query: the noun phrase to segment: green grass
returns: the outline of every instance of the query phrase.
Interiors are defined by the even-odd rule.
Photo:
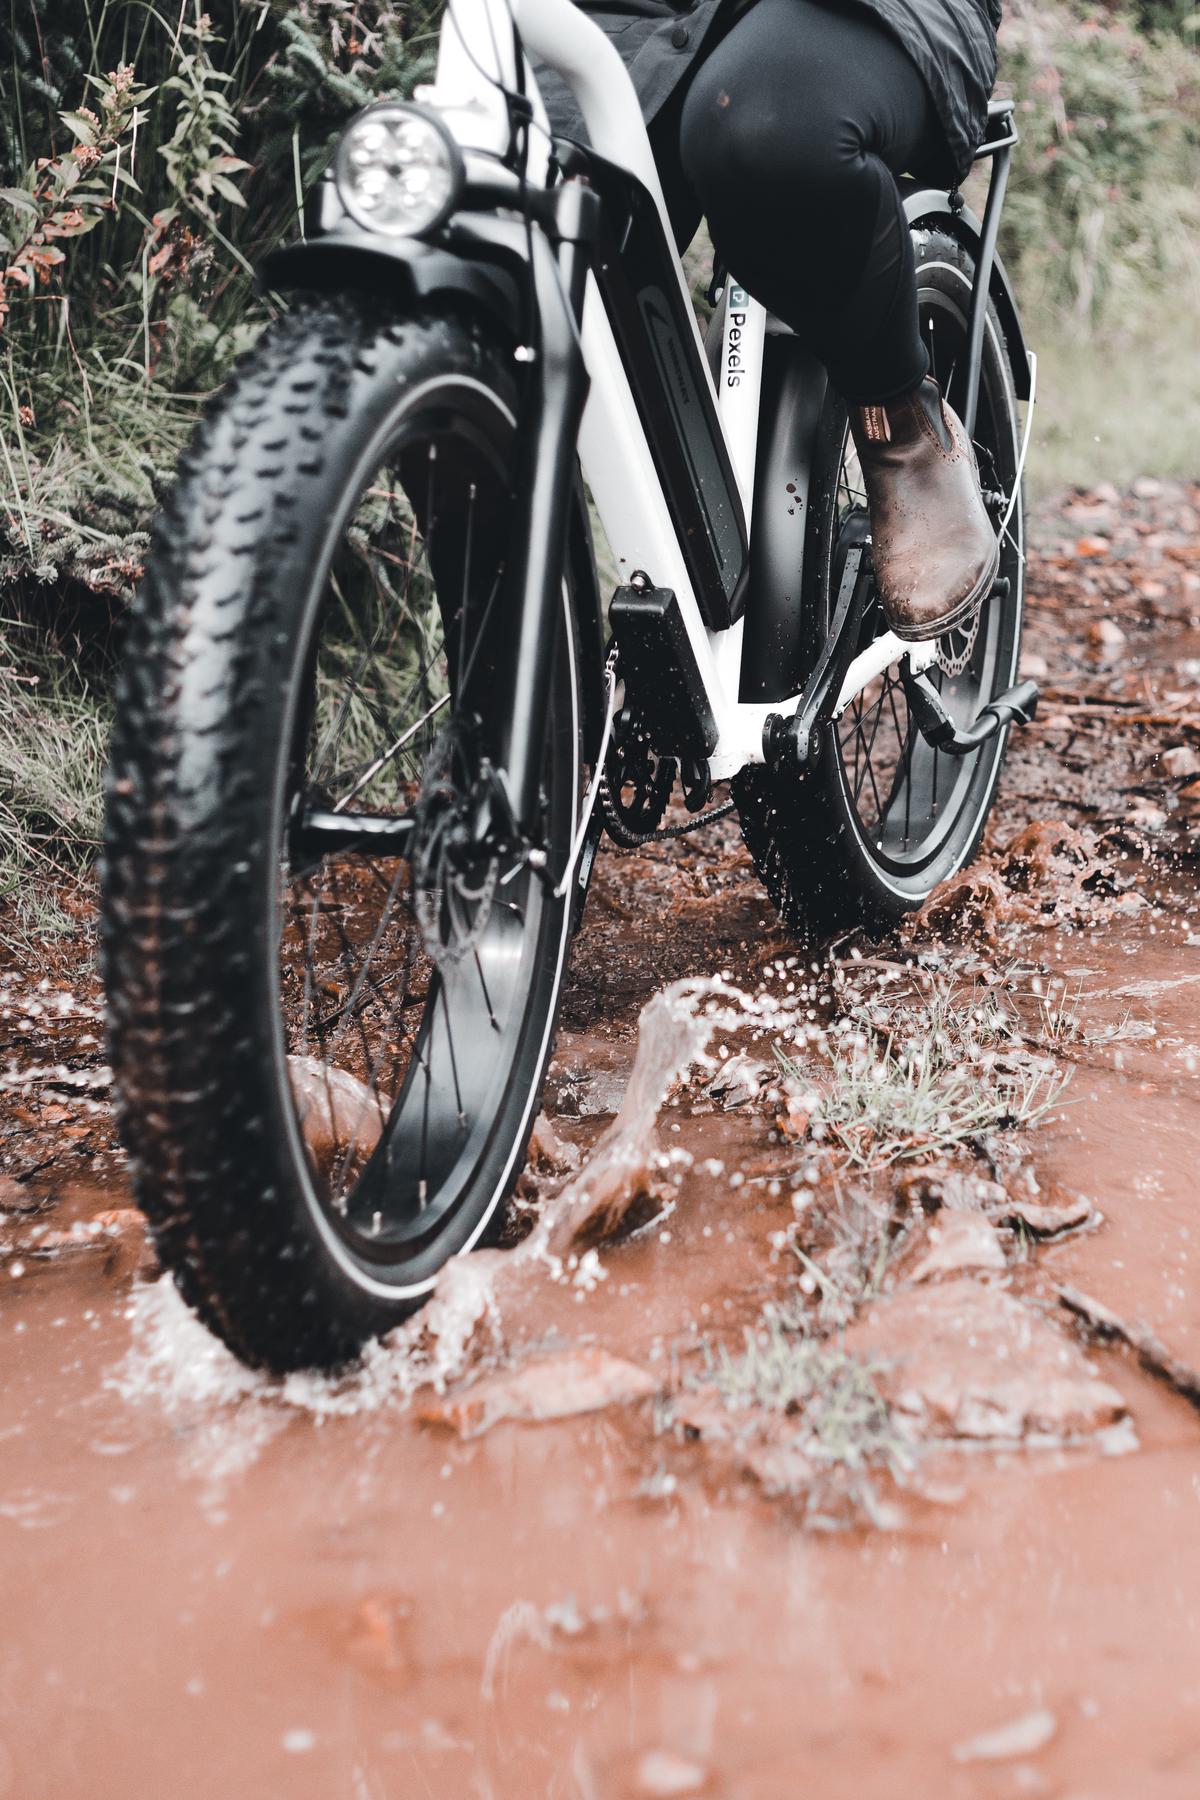
[[[79,930],[79,912],[63,902],[86,891],[102,828],[101,786],[108,730],[106,686],[91,679],[39,628],[22,619],[0,619],[0,943],[23,950]]]
[[[891,1443],[887,1407],[876,1387],[873,1368],[828,1343],[788,1330],[777,1318],[769,1318],[754,1330],[747,1328],[741,1353],[731,1354],[724,1346],[711,1354],[706,1378],[735,1411],[758,1407],[798,1419],[798,1432],[814,1441],[826,1460],[859,1464],[874,1451]]]
[[[108,360],[94,348],[76,364],[67,357],[37,368],[10,343],[0,357],[0,400],[6,427],[0,434],[0,592],[39,587],[55,590],[72,581],[94,592],[130,598],[139,577],[157,494],[170,479],[172,469],[197,419],[199,397],[145,384],[144,371],[128,360]]]
[[[786,1080],[811,1093],[811,1137],[834,1151],[848,1167],[862,1171],[883,1169],[905,1161],[930,1159],[950,1153],[993,1129],[1027,1128],[1040,1120],[1059,1101],[1069,1078],[1044,1057],[1032,1055],[1015,1042],[1012,1022],[991,999],[961,998],[942,987],[904,1005],[875,1002],[853,1006],[827,1036],[822,1065],[802,1068],[777,1044],[776,1055]]]
[[[738,1431],[768,1447],[781,1442],[780,1423],[786,1422],[782,1443],[802,1456],[812,1472],[807,1480],[797,1472],[786,1485],[798,1482],[806,1495],[806,1517],[811,1524],[840,1525],[859,1514],[881,1525],[886,1516],[873,1487],[873,1475],[884,1469],[900,1480],[911,1463],[911,1450],[896,1427],[889,1405],[875,1384],[879,1365],[867,1363],[768,1310],[755,1328],[746,1328],[741,1351],[704,1345],[704,1366],[687,1385],[715,1391],[740,1423]]]
[[[1196,353],[1195,319],[1200,303],[1200,289],[1150,296],[1138,314],[1136,331],[1096,334],[1055,324],[1040,335],[1035,319],[1029,329],[1030,342],[1039,353],[1039,401],[1028,465],[1030,497],[1043,497],[1069,486],[1089,487],[1102,480],[1123,486],[1140,476],[1194,480],[1200,473],[1200,358]]]
[[[0,328],[0,593],[4,610],[42,617],[37,655],[26,632],[12,654],[0,643],[5,696],[17,695],[0,735],[0,888],[29,920],[56,918],[40,877],[80,878],[96,836],[104,680],[80,677],[57,618],[79,591],[100,596],[100,612],[129,598],[139,577],[151,516],[204,400],[261,326],[266,309],[251,297],[247,267],[295,224],[296,188],[312,182],[344,117],[379,93],[406,93],[430,72],[438,6],[425,0],[190,0],[165,10],[136,0],[28,0],[8,7],[9,36],[0,57],[0,180],[7,187],[37,186],[39,159],[69,159],[75,138],[61,115],[102,104],[97,79],[128,63],[147,94],[110,204],[96,197],[94,229],[61,238],[64,258],[36,289],[9,282],[10,317]],[[1185,0],[1093,9],[1074,1],[1010,0],[1002,41],[1001,76],[1021,98],[1021,140],[1005,215],[1003,247],[1041,363],[1041,396],[1028,472],[1031,494],[1147,475],[1189,478],[1200,472],[1200,365],[1193,344],[1200,280],[1195,231],[1200,212],[1200,66]],[[848,1084],[860,1112],[830,1123],[860,1144],[873,1130],[937,1137],[938,1105],[966,1131],[988,1111],[968,1076],[916,1076],[912,1061]],[[686,257],[686,274],[703,317],[712,250],[702,230]],[[349,750],[366,754],[378,722],[361,707],[351,722]],[[0,203],[0,234],[17,244],[28,214]],[[227,150],[249,166],[228,170],[235,197],[213,183]],[[616,585],[617,565],[598,544],[606,586]],[[390,690],[379,701],[389,718],[403,696]]]

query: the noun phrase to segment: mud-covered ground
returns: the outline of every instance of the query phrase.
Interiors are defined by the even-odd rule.
[[[729,822],[699,840],[601,860],[575,962],[536,1155],[522,1185],[529,1232],[512,1248],[461,1264],[424,1319],[343,1382],[250,1377],[192,1322],[153,1266],[112,1135],[98,993],[79,945],[36,972],[11,960],[0,976],[0,1796],[339,1797],[733,1797],[1194,1796],[1200,1789],[1200,1232],[1196,995],[1200,980],[1200,491],[1145,484],[1072,498],[1038,520],[1026,646],[1046,695],[1038,725],[1015,740],[985,855],[902,939],[801,952],[777,927]]]

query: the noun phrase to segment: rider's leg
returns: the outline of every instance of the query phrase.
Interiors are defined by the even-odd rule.
[[[865,12],[803,0],[757,0],[699,67],[681,108],[679,146],[683,175],[708,216],[714,239],[736,278],[814,347],[847,400],[869,500],[879,589],[891,624],[910,638],[932,635],[967,615],[994,583],[998,552],[966,434],[931,379],[918,325],[913,249],[894,174],[947,162],[941,129],[922,78],[897,39]]]

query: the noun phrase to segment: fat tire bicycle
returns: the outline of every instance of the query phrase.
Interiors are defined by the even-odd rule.
[[[628,845],[660,833],[677,791],[696,825],[734,806],[761,879],[790,927],[807,932],[894,922],[972,857],[987,819],[1010,727],[1032,716],[1037,690],[1017,681],[1024,566],[1021,479],[1036,372],[994,243],[1015,134],[1011,105],[994,103],[984,155],[994,162],[982,221],[956,195],[908,184],[922,317],[934,372],[971,431],[1001,547],[1001,574],[975,622],[935,643],[905,644],[890,634],[873,590],[868,517],[843,405],[804,346],[728,278],[701,341],[632,87],[611,44],[566,0],[457,0],[444,18],[436,82],[412,104],[383,102],[352,121],[310,201],[304,237],[268,259],[263,281],[288,301],[207,412],[158,519],[119,677],[107,794],[101,941],[121,1131],[164,1264],[197,1314],[246,1362],[273,1370],[340,1366],[421,1305],[449,1257],[495,1239],[524,1159],[549,1057],[567,961],[602,831]],[[565,76],[588,124],[588,148],[551,138],[528,53]],[[597,579],[589,507],[598,513],[622,577],[610,598]]]

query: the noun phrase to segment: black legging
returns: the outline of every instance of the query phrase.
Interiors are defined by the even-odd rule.
[[[946,164],[945,141],[925,83],[897,39],[853,3],[843,9],[814,0],[754,0],[651,126],[651,137],[678,240],[689,241],[703,212],[719,252],[737,281],[809,343],[846,399],[861,404],[883,403],[915,387],[929,364],[918,328],[913,248],[894,175]]]

